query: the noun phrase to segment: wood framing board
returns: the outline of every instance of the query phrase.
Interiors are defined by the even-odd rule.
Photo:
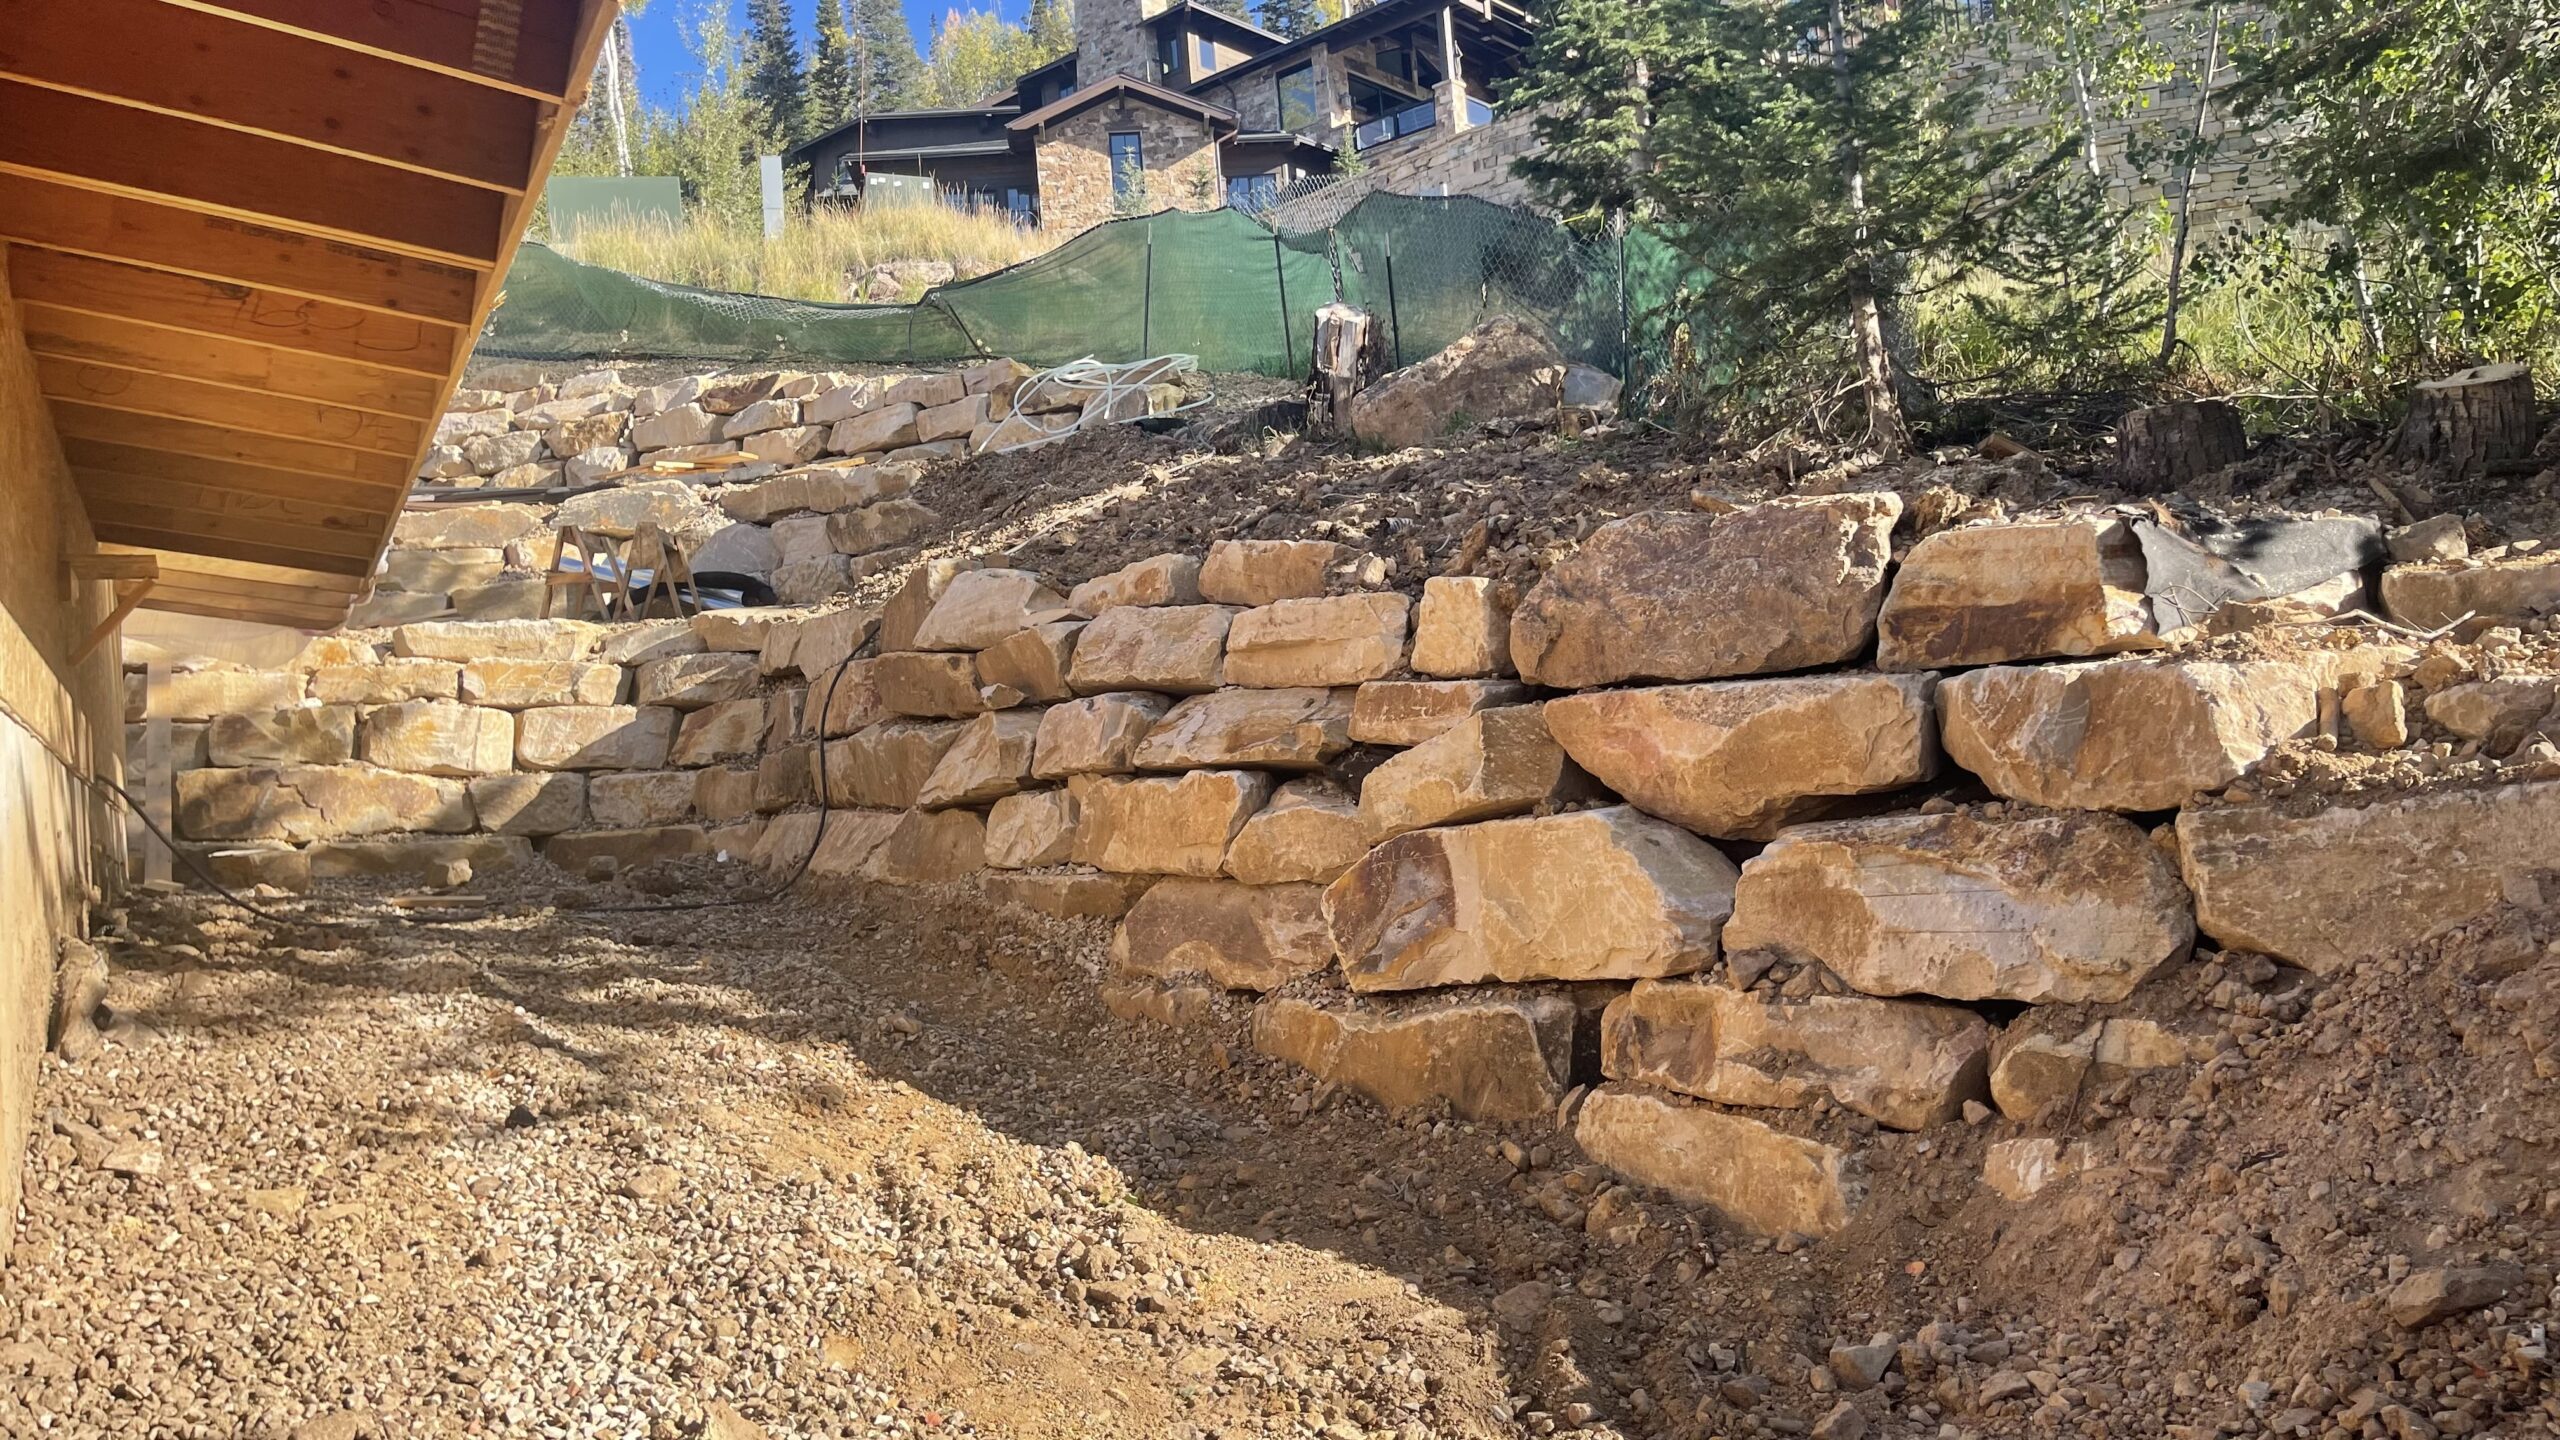
[[[186,494],[142,495],[84,478],[78,481],[84,505],[94,523],[135,530],[190,534],[275,547],[298,554],[361,560],[371,537],[370,517],[327,513],[311,519],[288,519],[276,511],[242,507],[280,507],[287,503],[232,496],[229,509],[189,503]]]
[[[320,593],[351,600],[365,589],[370,577],[233,560],[187,552],[176,552],[153,546],[101,541],[101,551],[153,555],[159,562],[162,583],[232,588],[244,596],[275,595],[280,597],[302,592]]]
[[[61,442],[66,457],[76,473],[127,477],[148,485],[192,485],[208,491],[340,505],[377,516],[385,506],[400,507],[409,488],[408,482],[325,480],[302,472],[275,470],[255,465],[182,454],[108,440],[66,437]]]
[[[320,355],[430,376],[440,381],[451,368],[464,333],[457,327],[239,285],[219,283],[154,268],[17,245],[7,247],[11,289],[19,302],[42,304],[214,337]]]
[[[0,78],[0,161],[20,171],[58,176],[75,185],[163,199],[186,206],[317,230],[362,243],[426,254],[479,268],[495,259],[507,194],[251,134]]]
[[[26,343],[34,355],[285,396],[412,420],[433,413],[440,401],[434,381],[424,376],[294,351],[155,327],[128,320],[29,303],[18,306]]]
[[[585,73],[574,68],[579,11],[577,0],[518,0],[508,6],[518,16],[512,34],[501,39],[487,34],[479,0],[223,0],[169,0],[175,4],[236,14],[355,50],[552,97],[564,96]]]
[[[460,327],[472,317],[480,275],[475,270],[270,225],[260,225],[138,198],[90,190],[28,175],[0,172],[0,238],[96,258],[118,260],[218,282]]]
[[[244,130],[317,148],[499,189],[520,185],[531,165],[537,107],[547,102],[211,11],[176,8],[156,0],[0,0],[0,33],[9,36],[0,71],[36,84]],[[135,38],[145,36],[153,53],[187,56],[184,66],[137,62]]]
[[[174,528],[122,523],[101,516],[93,518],[93,529],[101,541],[153,547],[190,554],[238,559],[282,566],[343,569],[349,575],[369,574],[374,565],[369,555],[334,556],[261,540],[210,535],[191,528]]]
[[[269,469],[302,472],[323,482],[351,480],[404,487],[413,477],[414,466],[392,455],[261,435],[247,434],[222,425],[105,409],[76,401],[56,399],[50,403],[57,433],[63,437],[124,443]]]
[[[333,445],[405,458],[417,455],[431,431],[422,420],[340,407],[298,398],[47,355],[36,362],[40,391],[50,400],[80,402],[131,413],[208,422],[250,434]]]

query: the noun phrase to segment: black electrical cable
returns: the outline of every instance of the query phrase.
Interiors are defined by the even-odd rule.
[[[826,723],[837,688],[850,664],[840,663],[831,674],[815,728],[818,823],[808,846],[787,878],[763,893],[674,902],[635,903],[578,907],[582,913],[671,913],[761,903],[779,898],[806,876],[823,841],[825,825],[831,812],[827,782]],[[220,882],[191,853],[182,849],[151,817],[142,802],[116,782],[97,776],[80,777],[119,796],[130,810],[198,879],[229,903],[271,924],[318,926],[328,928],[359,928],[355,922],[316,917],[281,915],[258,906]],[[487,916],[428,916],[397,912],[392,918],[411,925],[450,925],[474,922]]]

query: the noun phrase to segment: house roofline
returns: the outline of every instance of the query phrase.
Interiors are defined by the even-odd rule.
[[[1034,135],[1042,128],[1117,95],[1128,95],[1158,108],[1193,114],[1208,122],[1214,131],[1223,124],[1230,133],[1241,125],[1236,113],[1204,100],[1125,75],[1115,75],[1104,81],[1084,88],[1037,111],[1024,114],[1008,123],[1007,130],[1018,136]]]
[[[879,112],[849,120],[784,151],[784,159],[793,163],[817,148],[863,126],[893,120],[968,117],[996,118],[1021,113],[1020,104],[996,104],[981,106],[913,109]]]
[[[1481,4],[1466,0],[1380,0],[1376,3],[1352,12],[1342,19],[1243,60],[1192,83],[1188,88],[1194,91],[1230,82],[1245,73],[1294,59],[1361,27],[1392,22],[1390,11],[1418,12],[1450,8],[1463,9],[1490,23],[1508,25],[1528,33],[1527,11],[1509,0],[1484,0]]]

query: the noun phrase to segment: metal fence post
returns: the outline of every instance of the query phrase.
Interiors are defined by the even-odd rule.
[[[1395,368],[1401,370],[1404,366],[1401,338],[1400,313],[1397,297],[1392,232],[1384,241],[1384,269],[1389,303]]]
[[[1148,225],[1142,287],[1142,341],[1138,355],[1132,359],[1144,360],[1153,357],[1151,333],[1153,239],[1152,223]]]
[[[1284,343],[1284,361],[1289,375],[1295,378],[1294,343],[1287,295],[1284,246],[1281,236],[1275,231],[1272,238],[1280,313],[1280,326]]]

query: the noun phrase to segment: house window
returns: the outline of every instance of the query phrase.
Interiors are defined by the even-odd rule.
[[[1214,41],[1206,36],[1197,38],[1197,66],[1196,75],[1204,77],[1215,72],[1219,67],[1217,49]]]
[[[1035,209],[1033,193],[1018,187],[1011,187],[1006,190],[1006,207],[1009,214],[1017,221],[1027,223],[1031,221]]]
[[[1142,135],[1133,132],[1111,133],[1108,143],[1114,201],[1124,205],[1143,202],[1145,194],[1145,169]]]
[[[1175,79],[1180,72],[1182,55],[1180,34],[1170,26],[1158,32],[1157,59],[1158,79],[1168,81]]]
[[[1316,73],[1313,64],[1304,64],[1282,72],[1277,79],[1280,127],[1284,131],[1307,131],[1316,128],[1320,122],[1320,101]]]
[[[1250,214],[1258,215],[1270,209],[1277,201],[1278,177],[1270,174],[1230,177],[1227,188],[1227,203],[1229,207]]]

